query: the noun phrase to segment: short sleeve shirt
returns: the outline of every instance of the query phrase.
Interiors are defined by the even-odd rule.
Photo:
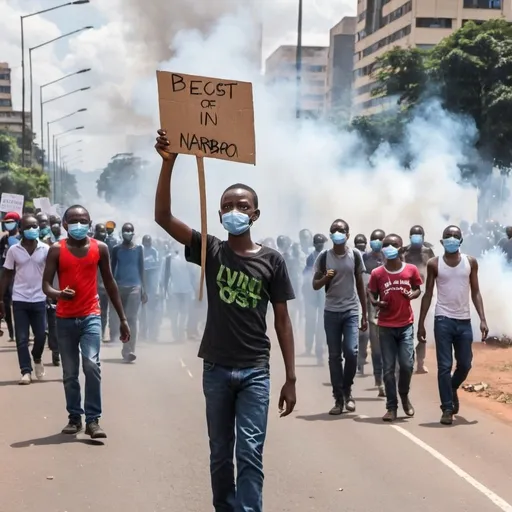
[[[295,296],[284,259],[277,251],[264,246],[255,254],[248,256],[240,256],[233,252],[228,243],[208,234],[205,276],[208,302],[208,308],[206,325],[198,356],[212,363],[238,368],[251,367],[259,367],[268,365],[270,356],[270,342],[267,334],[266,317],[269,302],[274,304],[293,300]],[[193,230],[192,242],[185,252],[188,261],[200,265],[201,255],[201,234]]]

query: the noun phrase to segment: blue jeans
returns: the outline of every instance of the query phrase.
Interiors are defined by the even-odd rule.
[[[86,424],[101,418],[101,375],[99,355],[101,343],[101,335],[102,331],[101,318],[98,314],[85,317],[77,318],[57,318],[57,337],[63,372],[63,380],[68,414],[70,420],[78,421],[84,413],[81,404],[81,392],[79,380],[79,374],[80,352],[82,356],[82,365],[85,378],[85,399],[84,404]]]
[[[383,365],[384,382],[387,400],[386,407],[389,410],[398,410],[398,405],[396,379],[396,363],[398,359],[399,370],[398,392],[401,397],[405,397],[409,394],[411,381],[414,368],[414,329],[413,324],[396,328],[379,326],[379,337],[382,355]]]
[[[31,359],[29,351],[29,332],[31,327],[34,335],[34,344],[32,350],[32,357],[35,363],[41,362],[43,352],[46,339],[46,301],[36,302],[13,301],[13,312],[15,333],[18,357],[21,374],[32,373],[32,368]]]
[[[379,338],[379,326],[369,321],[367,332],[359,332],[359,346],[358,365],[362,366],[366,363],[368,348],[368,341],[370,342],[373,371],[376,385],[379,386],[383,384],[383,369],[382,356]]]
[[[438,384],[441,402],[442,411],[453,410],[453,390],[457,390],[466,379],[471,368],[473,355],[472,350],[473,334],[470,320],[458,320],[449,318],[442,316],[436,316],[434,326],[434,335],[435,339],[438,371]],[[456,368],[452,376],[453,356],[453,351],[455,352]]]
[[[351,311],[347,312],[331,312],[326,310],[324,313],[324,326],[326,335],[328,350],[330,377],[333,390],[333,395],[336,400],[342,400],[346,395],[350,395],[357,369],[359,338],[359,334],[358,323],[359,317]],[[343,356],[345,359],[345,367],[343,367]]]
[[[262,497],[264,475],[262,458],[267,426],[270,390],[269,367],[236,369],[203,361],[203,390],[205,394],[207,423],[210,447],[210,467],[213,496],[213,505],[216,512],[263,512]],[[237,478],[235,487],[234,467],[233,460],[234,450],[236,454]]]

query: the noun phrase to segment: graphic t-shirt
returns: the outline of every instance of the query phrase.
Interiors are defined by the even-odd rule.
[[[205,278],[207,291],[208,308],[206,325],[199,351],[199,357],[212,363],[238,368],[267,366],[269,362],[270,354],[270,343],[267,333],[266,316],[269,301],[273,304],[293,300],[295,296],[283,257],[275,250],[262,246],[258,252],[248,256],[239,256],[231,250],[228,243],[208,234]],[[193,230],[191,246],[186,248],[185,252],[187,261],[200,265],[201,255],[201,234]]]
[[[370,293],[378,293],[381,301],[387,302],[387,307],[379,309],[378,320],[378,325],[384,327],[404,327],[414,322],[414,317],[410,299],[404,296],[404,292],[409,292],[414,287],[418,287],[423,284],[417,267],[411,264],[404,263],[399,271],[393,272],[388,271],[384,266],[379,267],[373,270],[370,277],[369,286]]]

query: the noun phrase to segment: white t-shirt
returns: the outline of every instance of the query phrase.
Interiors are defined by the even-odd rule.
[[[47,244],[38,240],[37,246],[31,256],[21,243],[11,246],[7,252],[4,267],[9,270],[15,270],[15,275],[13,287],[12,300],[32,303],[45,301],[46,297],[42,290],[42,279],[49,248]]]

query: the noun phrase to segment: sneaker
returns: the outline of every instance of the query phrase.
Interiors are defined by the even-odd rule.
[[[53,366],[58,367],[60,366],[60,357],[58,353],[53,353],[52,356],[52,362]]]
[[[440,423],[444,425],[452,425],[453,421],[453,411],[451,410],[445,410],[447,411],[443,411]]]
[[[135,361],[137,357],[134,353],[128,353],[130,354],[126,354],[122,355],[123,359],[126,363],[131,363]]]
[[[452,391],[453,397],[453,415],[457,415],[459,413],[460,405],[458,396],[457,391],[457,389],[453,389]]]
[[[341,415],[343,411],[343,401],[337,399],[332,409],[329,411],[329,415]]]
[[[416,372],[418,374],[428,374],[429,372],[428,368],[426,366],[422,365],[423,366],[418,366]]]
[[[35,374],[37,379],[40,380],[44,378],[45,374],[45,370],[44,366],[42,362],[38,362],[40,363],[35,363]]]
[[[32,380],[31,373],[27,373],[23,374],[19,382],[19,385],[27,385],[31,384]]]
[[[385,389],[383,385],[379,385],[378,388],[378,397],[386,397]]]
[[[397,418],[397,411],[392,409],[388,409],[386,413],[382,418],[383,421],[386,422],[392,422],[396,420]]]
[[[70,419],[67,425],[63,428],[61,432],[62,434],[71,435],[77,434],[82,431],[83,427],[81,419]]]
[[[351,394],[350,394],[345,397],[345,407],[348,412],[352,413],[356,411],[356,404],[354,399]]]
[[[85,434],[90,436],[92,440],[93,439],[103,439],[108,438],[106,434],[100,426],[97,420],[91,422],[86,425]]]
[[[405,413],[408,417],[413,417],[415,413],[415,410],[410,401],[407,395],[402,397],[401,396],[402,406]]]

